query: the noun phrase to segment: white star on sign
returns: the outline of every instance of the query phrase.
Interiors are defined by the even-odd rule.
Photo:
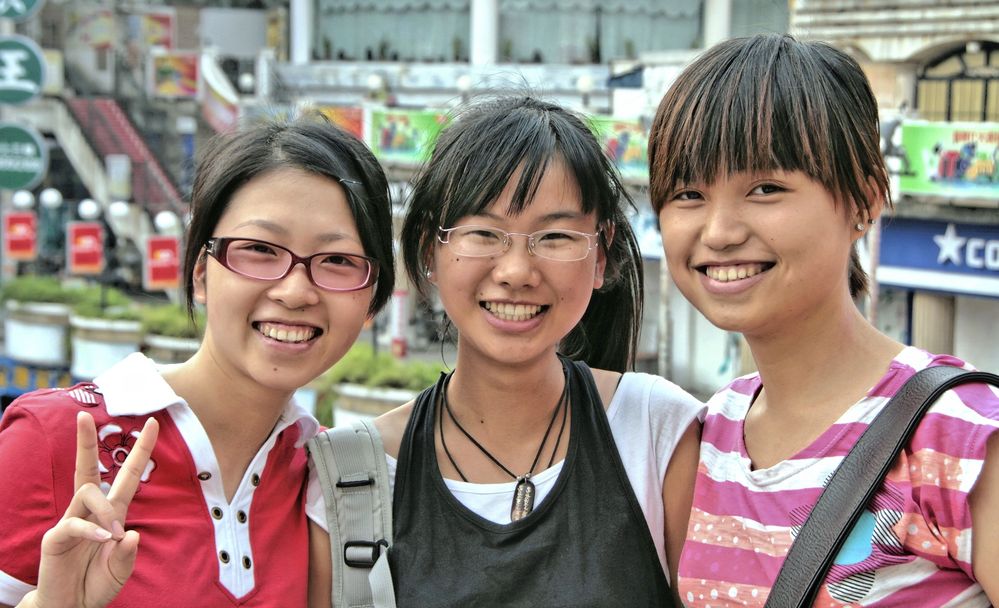
[[[944,234],[932,236],[939,248],[939,252],[937,260],[937,264],[943,264],[949,261],[956,265],[961,266],[961,255],[960,251],[967,239],[957,235],[955,225],[951,223],[947,227]]]

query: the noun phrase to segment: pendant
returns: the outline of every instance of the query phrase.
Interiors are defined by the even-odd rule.
[[[535,492],[535,486],[530,479],[530,473],[517,479],[511,510],[511,521],[517,521],[525,517],[532,512],[534,506]]]

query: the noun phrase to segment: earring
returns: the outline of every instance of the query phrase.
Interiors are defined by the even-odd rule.
[[[858,231],[863,232],[864,230],[864,224],[860,222],[859,222],[855,224],[855,229]]]
[[[425,276],[427,280],[431,280],[432,278],[433,273],[432,271],[428,269],[425,273]]]
[[[872,225],[872,226],[876,224],[876,220],[872,218],[868,220],[868,224]]]

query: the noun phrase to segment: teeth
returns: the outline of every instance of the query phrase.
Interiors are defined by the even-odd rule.
[[[512,321],[523,321],[531,318],[537,315],[541,311],[542,306],[536,305],[532,305],[486,302],[485,306],[493,315],[503,320]]]
[[[304,342],[310,340],[316,333],[316,328],[290,328],[269,323],[260,323],[258,330],[265,336],[278,341],[291,343]]]
[[[706,268],[706,275],[719,282],[728,282],[751,277],[756,275],[763,271],[763,265],[758,263],[735,266],[710,266]]]

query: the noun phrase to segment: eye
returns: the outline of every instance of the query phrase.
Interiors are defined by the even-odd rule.
[[[279,251],[274,247],[263,242],[255,241],[236,241],[232,243],[232,247],[236,249],[241,253],[262,255],[279,255]]]
[[[326,256],[321,259],[321,265],[326,266],[348,267],[355,268],[363,266],[363,260],[350,255],[337,253],[323,254]]]
[[[785,189],[775,184],[769,183],[763,183],[753,188],[750,194],[757,195],[766,195],[779,193],[785,191]]]
[[[546,231],[536,235],[536,241],[541,242],[571,241],[581,237],[571,232],[553,230],[551,231]]]
[[[702,194],[695,190],[678,190],[667,199],[666,206],[677,206],[682,208],[696,206],[704,201]]]
[[[469,237],[481,240],[502,240],[501,234],[496,230],[484,227],[470,227],[460,232],[464,237]]]

